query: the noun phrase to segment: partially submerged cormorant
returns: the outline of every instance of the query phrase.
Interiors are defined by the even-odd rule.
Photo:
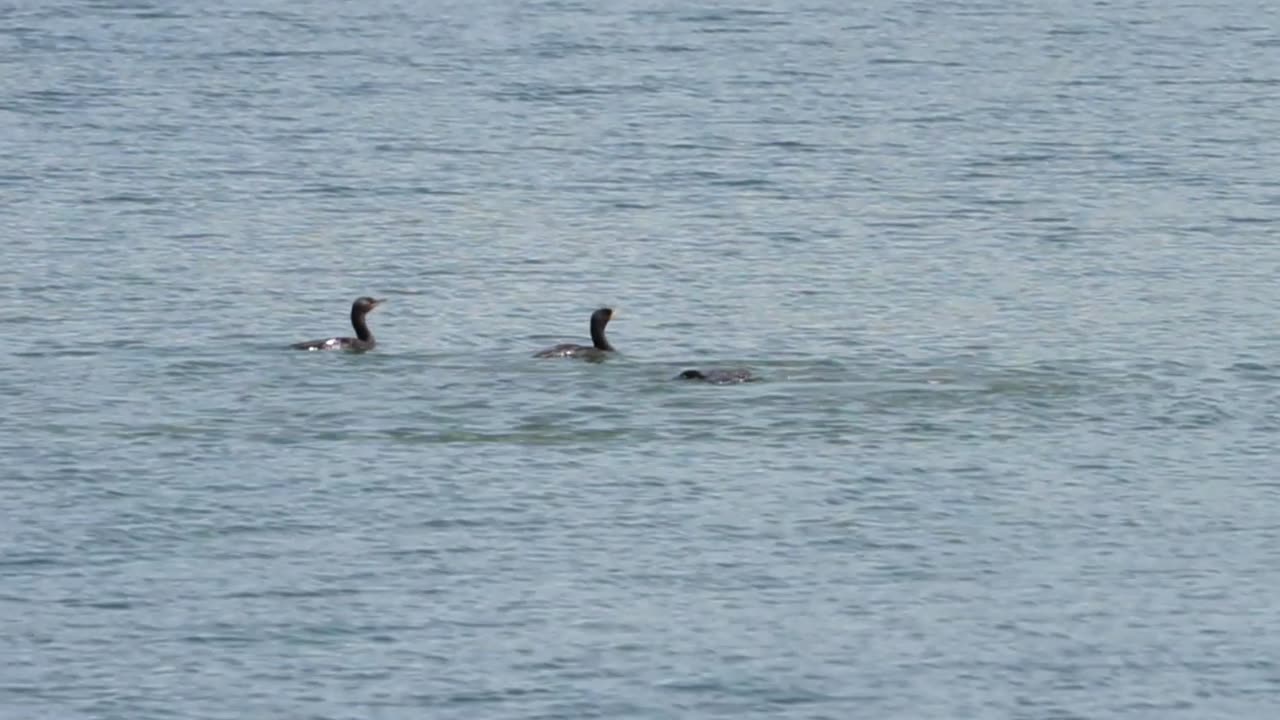
[[[559,344],[537,352],[532,356],[538,358],[552,358],[569,357],[597,361],[604,359],[615,350],[605,337],[605,327],[613,317],[614,311],[610,308],[600,308],[592,313],[590,321],[590,330],[593,346],[586,346],[569,343]]]
[[[293,349],[313,351],[334,350],[348,350],[361,351],[373,349],[376,345],[376,340],[366,324],[365,316],[386,300],[363,296],[354,301],[351,310],[350,317],[352,325],[356,333],[356,337],[336,337],[325,339],[302,342],[291,345]]]
[[[757,379],[746,369],[720,370],[709,370],[705,372],[694,369],[682,371],[675,379],[680,380],[694,380],[717,384],[731,384],[749,382]]]

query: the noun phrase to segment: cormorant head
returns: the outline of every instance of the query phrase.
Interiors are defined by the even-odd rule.
[[[591,322],[592,326],[602,326],[608,323],[612,318],[615,311],[611,308],[600,308],[593,312],[591,318]]]
[[[377,299],[367,296],[363,296],[356,299],[352,308],[353,312],[362,314],[370,312],[385,301],[384,299]]]

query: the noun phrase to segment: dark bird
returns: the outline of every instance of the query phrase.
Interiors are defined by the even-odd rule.
[[[745,369],[720,370],[709,370],[705,372],[694,369],[682,371],[675,379],[700,381],[715,384],[732,384],[748,382],[758,379]]]
[[[356,337],[337,337],[296,343],[290,346],[295,349],[312,351],[335,350],[342,350],[363,351],[373,349],[376,345],[376,340],[366,324],[366,315],[385,301],[364,296],[356,299],[351,308],[350,317],[352,325],[356,333]]]
[[[610,308],[600,308],[592,313],[590,321],[591,346],[586,346],[569,343],[560,344],[536,352],[532,357],[541,358],[558,358],[565,357],[578,358],[594,361],[601,361],[616,351],[606,338],[605,333],[605,328],[614,315],[614,310]]]

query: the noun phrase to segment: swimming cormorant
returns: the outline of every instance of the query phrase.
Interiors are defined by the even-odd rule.
[[[694,380],[717,384],[731,384],[749,382],[758,379],[745,369],[722,370],[709,370],[704,372],[692,369],[683,372],[674,379],[681,380]]]
[[[569,357],[597,361],[604,359],[615,350],[605,337],[605,328],[613,316],[614,310],[610,308],[600,308],[592,313],[590,321],[590,330],[593,346],[586,346],[569,343],[559,344],[537,352],[533,357],[542,358],[552,358]]]
[[[361,351],[373,349],[376,345],[376,340],[366,324],[365,316],[386,300],[363,296],[356,299],[352,306],[350,316],[351,322],[356,333],[356,337],[339,337],[295,343],[291,347],[295,349],[312,351],[335,350],[350,350]]]

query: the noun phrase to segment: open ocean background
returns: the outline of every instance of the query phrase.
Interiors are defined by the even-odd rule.
[[[4,720],[571,718],[835,720],[1273,720],[1280,712],[1280,6],[1274,0],[913,2],[818,0],[291,1],[0,1],[0,325],[7,339],[0,374],[0,718]],[[294,341],[347,333],[350,301],[360,294],[390,298],[369,320],[381,346],[365,355],[289,352]],[[602,364],[531,359],[532,351],[559,341],[587,342],[587,315],[601,304],[619,309],[609,335],[622,355]],[[743,366],[764,380],[728,388],[671,382],[684,369]]]

